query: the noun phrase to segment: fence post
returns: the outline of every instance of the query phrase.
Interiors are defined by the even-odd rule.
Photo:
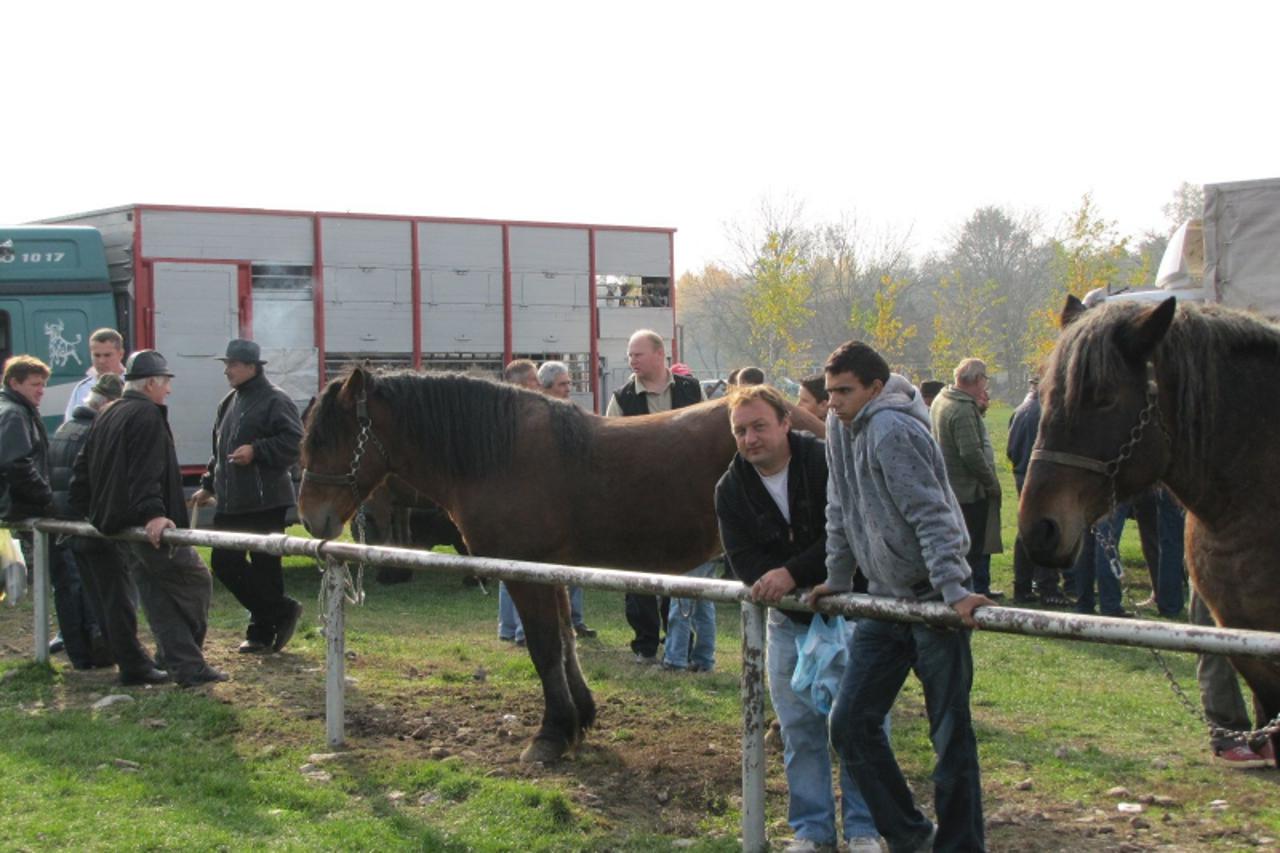
[[[33,579],[34,639],[34,656],[37,663],[48,664],[50,657],[49,647],[50,603],[50,534],[33,528]]]
[[[343,746],[344,740],[345,686],[345,569],[336,559],[328,558],[321,583],[324,594],[324,630],[326,641],[326,731],[328,743],[331,747]]]
[[[743,850],[752,853],[768,849],[765,831],[764,693],[766,608],[746,601],[741,603],[742,623],[742,662],[741,691],[744,724],[742,740],[742,836]]]

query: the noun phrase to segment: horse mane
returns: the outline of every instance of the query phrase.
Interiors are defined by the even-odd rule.
[[[575,405],[529,390],[470,375],[399,370],[367,372],[369,397],[387,402],[398,428],[410,434],[415,447],[432,467],[457,478],[478,478],[508,471],[517,445],[526,437],[523,411],[528,405],[545,407],[550,419],[550,430],[564,465],[584,465],[590,452],[591,432],[586,414]],[[308,454],[334,446],[346,435],[343,418],[338,417],[338,397],[346,375],[329,382],[308,419],[306,438]]]
[[[1177,431],[1184,444],[1204,466],[1211,457],[1209,450],[1227,413],[1219,411],[1218,392],[1227,383],[1240,383],[1240,356],[1253,357],[1280,363],[1280,328],[1247,313],[1214,305],[1199,305],[1179,301],[1172,325],[1151,356],[1160,382],[1175,376]],[[1061,407],[1070,424],[1078,426],[1082,407],[1096,390],[1131,380],[1133,366],[1118,342],[1138,316],[1151,307],[1140,303],[1121,301],[1090,310],[1066,328],[1047,365],[1042,383],[1042,394]]]

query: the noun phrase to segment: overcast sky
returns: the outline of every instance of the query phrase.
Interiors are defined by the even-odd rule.
[[[1090,191],[1100,212],[1128,235],[1165,226],[1161,208],[1182,180],[1198,183],[1280,176],[1275,54],[1280,8],[1262,3],[783,3],[707,2],[343,3],[332,13],[324,3],[7,3],[0,15],[0,222],[14,222],[136,202],[675,226],[678,272],[730,255],[724,224],[750,220],[763,198],[800,200],[813,220],[852,215],[866,228],[910,233],[917,255],[937,247],[979,205],[1038,211],[1052,227]]]

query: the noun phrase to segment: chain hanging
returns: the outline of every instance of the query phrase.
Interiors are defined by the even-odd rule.
[[[1147,403],[1130,432],[1128,440],[1122,445],[1114,458],[1105,463],[1105,475],[1109,479],[1110,491],[1109,506],[1105,517],[1109,520],[1114,518],[1119,501],[1116,492],[1118,474],[1123,463],[1131,458],[1147,427],[1154,419],[1161,429],[1167,447],[1172,448],[1172,438],[1158,405],[1158,394],[1154,379],[1148,384]],[[1252,731],[1238,731],[1221,728],[1210,722],[1199,704],[1193,703],[1182,687],[1162,653],[1151,647],[1150,652],[1162,670],[1175,696],[1187,712],[1204,724],[1212,738],[1236,738],[1247,742],[1280,733],[1280,714],[1260,728]],[[1123,585],[1124,569],[1118,551],[1118,543],[1114,525],[1108,524],[1105,535],[1095,522],[1089,529],[1104,552],[1110,570],[1122,590],[1126,603],[1137,615],[1141,615],[1141,607],[1135,602],[1129,589]]]

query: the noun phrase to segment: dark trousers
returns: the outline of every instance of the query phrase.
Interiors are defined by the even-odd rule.
[[[630,644],[631,649],[634,653],[648,657],[655,656],[666,624],[669,608],[669,597],[628,593],[625,597],[625,612],[628,623],[634,631],[634,637]]]
[[[145,672],[154,666],[154,661],[138,640],[136,611],[139,594],[128,566],[114,543],[105,540],[77,537],[70,542],[87,596],[98,603],[102,616],[100,628],[121,673],[130,675]]]
[[[181,684],[204,671],[207,666],[202,651],[212,590],[212,580],[208,569],[194,549],[188,546],[154,548],[148,543],[120,543],[121,556],[128,561],[137,581],[143,604],[165,669]]]
[[[984,595],[990,592],[990,555],[985,553],[987,519],[990,503],[984,498],[976,502],[960,505],[970,539],[970,549],[965,558],[971,569],[973,577],[973,588],[975,592]]]
[[[97,663],[110,664],[110,660],[104,659],[100,625],[102,620],[98,609],[91,605],[91,597],[86,595],[77,563],[68,541],[57,542],[51,536],[50,573],[54,596],[54,606],[68,659],[77,669],[86,669]]]
[[[285,595],[281,556],[264,553],[215,548],[210,555],[213,573],[251,615],[246,634],[247,639],[268,644],[273,642],[279,624],[293,613],[296,602]],[[264,534],[284,532],[287,508],[280,507],[250,513],[216,514],[213,523],[215,529]]]
[[[1093,614],[1096,601],[1102,615],[1119,615],[1124,613],[1122,585],[1115,575],[1102,545],[1092,531],[1085,531],[1080,551],[1073,566],[1077,597],[1076,612]],[[1097,523],[1098,534],[1110,538],[1112,529],[1116,529],[1116,542],[1129,511],[1128,504],[1120,504],[1112,516]]]
[[[1159,487],[1132,499],[1133,514],[1138,523],[1144,557],[1147,564],[1159,615],[1171,617],[1181,615],[1186,601],[1185,585],[1184,540],[1185,519],[1183,510],[1166,488]]]
[[[927,838],[931,824],[919,809],[897,762],[884,727],[885,718],[895,702],[909,671],[914,671],[922,684],[930,727],[930,736],[937,760],[933,775],[937,823],[934,851],[981,851],[985,846],[978,756],[969,705],[973,671],[969,631],[937,630],[922,624],[901,624],[861,618],[850,646],[849,661],[829,718],[831,742],[858,784],[880,835],[887,841],[891,851],[914,850]]]

